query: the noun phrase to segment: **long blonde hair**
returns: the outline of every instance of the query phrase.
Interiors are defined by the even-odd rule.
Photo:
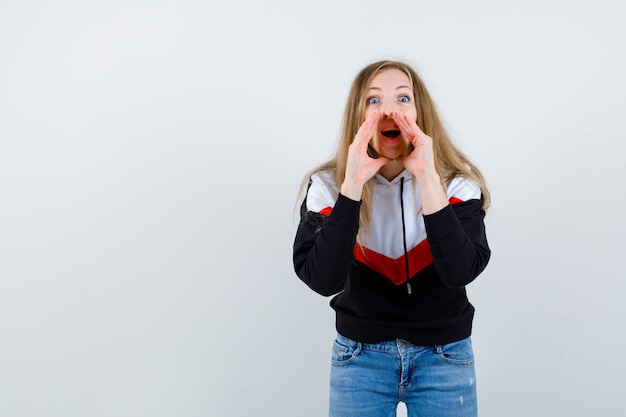
[[[349,93],[344,112],[340,137],[336,152],[333,158],[308,172],[303,181],[300,188],[300,196],[304,193],[311,176],[318,172],[328,170],[334,173],[335,182],[339,190],[344,180],[346,172],[348,149],[364,119],[366,102],[366,94],[373,79],[380,71],[387,69],[397,69],[405,73],[412,82],[415,102],[417,109],[417,124],[424,133],[432,138],[436,169],[447,185],[456,177],[460,176],[473,180],[480,186],[484,200],[483,209],[487,209],[490,204],[490,196],[484,177],[480,171],[452,142],[438,114],[436,107],[425,85],[414,69],[405,63],[399,61],[383,60],[368,65],[359,72],[353,82]],[[362,194],[362,203],[360,211],[360,228],[365,231],[369,230],[371,215],[371,203],[373,191],[373,178],[365,184]]]

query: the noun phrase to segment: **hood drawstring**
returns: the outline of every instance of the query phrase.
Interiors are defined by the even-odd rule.
[[[412,292],[411,284],[409,282],[409,264],[407,248],[406,235],[405,219],[404,214],[403,195],[404,181],[405,177],[401,177],[400,184],[400,200],[402,224],[403,238],[404,251],[405,259],[406,282],[407,292],[410,296]]]

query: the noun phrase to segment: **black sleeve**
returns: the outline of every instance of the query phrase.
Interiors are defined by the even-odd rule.
[[[443,283],[447,286],[453,288],[463,287],[473,281],[485,268],[489,260],[491,252],[486,237],[484,222],[485,211],[482,209],[483,199],[473,199],[460,203],[449,205],[435,213],[424,216],[427,235],[433,257],[433,263]]]
[[[293,247],[293,260],[295,272],[301,280],[317,293],[325,296],[329,296],[342,291],[353,259],[353,251],[359,226],[359,212],[361,203],[350,199],[340,194],[329,217],[306,209],[306,198],[300,209],[301,218],[296,235]]]

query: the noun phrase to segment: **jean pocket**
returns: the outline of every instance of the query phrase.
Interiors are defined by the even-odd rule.
[[[358,342],[345,337],[341,335],[338,335],[333,344],[332,354],[332,358],[331,360],[333,365],[346,365],[353,362],[360,353],[362,348],[362,344]]]
[[[440,359],[447,363],[464,366],[473,366],[474,362],[474,355],[470,337],[469,337],[462,340],[444,345],[436,345],[435,348]]]

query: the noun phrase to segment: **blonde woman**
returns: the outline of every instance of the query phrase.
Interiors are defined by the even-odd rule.
[[[489,205],[489,194],[481,172],[449,139],[426,87],[415,71],[404,62],[382,61],[366,66],[355,78],[346,104],[339,146],[333,159],[311,171],[304,180],[300,222],[294,242],[293,257],[295,270],[300,279],[319,294],[333,297],[330,303],[336,314],[337,336],[332,350],[330,389],[330,417],[394,416],[398,402],[406,403],[409,417],[426,416],[477,416],[477,404],[473,352],[470,338],[474,311],[464,288],[484,270],[490,257],[484,224],[485,211]]]

